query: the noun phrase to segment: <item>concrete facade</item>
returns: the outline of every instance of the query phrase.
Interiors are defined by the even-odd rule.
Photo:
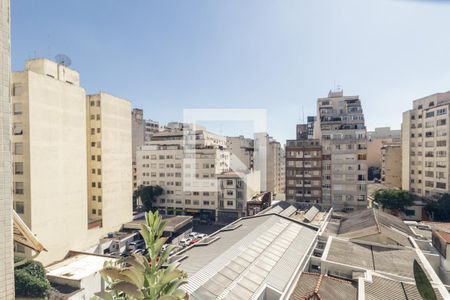
[[[87,114],[89,118],[87,129],[88,143],[88,213],[90,224],[99,225],[101,219],[101,227],[108,232],[118,230],[123,223],[129,222],[132,218],[132,168],[131,105],[130,101],[104,93],[93,95],[86,96]]]
[[[367,132],[368,137],[367,156],[367,163],[368,167],[372,167],[381,168],[381,149],[385,144],[396,143],[400,142],[401,134],[401,130],[391,130],[390,127],[381,127],[376,129],[373,131]]]
[[[13,239],[12,218],[13,197],[12,194],[12,173],[11,164],[12,160],[11,149],[11,110],[10,87],[10,0],[0,0],[0,47],[2,55],[0,57],[0,213],[0,299],[14,299]]]
[[[324,98],[319,98],[317,102],[317,117],[314,130],[314,134],[315,138],[319,139],[322,147],[323,161],[322,188],[322,196],[324,204],[331,204],[336,209],[350,210],[361,209],[367,207],[367,137],[362,106],[358,96],[344,96],[342,91],[334,92],[330,91],[328,97]]]
[[[188,126],[184,126],[185,129],[171,129],[155,134],[147,145],[141,147],[137,152],[137,185],[160,185],[163,189],[163,195],[159,197],[154,205],[159,208],[161,213],[169,215],[182,214],[194,215],[205,214],[215,219],[217,214],[218,198],[217,175],[229,170],[230,160],[230,153],[225,150],[226,138],[206,131],[202,129],[198,130]]]
[[[12,73],[13,133],[12,140],[14,176],[14,204],[16,211],[49,252],[40,253],[38,260],[46,264],[63,258],[69,249],[83,249],[96,241],[86,238],[87,228],[87,200],[86,106],[85,91],[79,85],[79,76],[77,72],[68,68],[45,59],[35,59],[26,63],[25,71]],[[30,252],[22,247],[16,247],[16,254],[30,256]]]
[[[254,196],[260,192],[260,182],[259,173],[251,172],[238,172],[230,171],[232,172],[227,172],[217,175],[219,190],[218,199],[219,203],[218,212],[218,218],[219,222],[226,222],[228,223],[246,215],[247,205],[247,201],[251,200],[253,196]]]
[[[132,125],[132,154],[133,176],[133,189],[137,189],[137,184],[136,153],[137,149],[144,144],[145,140],[144,141],[145,131],[145,122],[143,114],[143,110],[141,109],[134,108],[131,113]]]
[[[448,114],[450,107],[450,92],[435,94],[413,101],[413,108],[403,113],[402,130],[402,185],[403,189],[408,190],[418,195],[430,198],[434,198],[449,192],[449,164],[450,160],[449,141],[449,121]]]
[[[286,200],[292,200],[299,202],[322,203],[322,148],[318,139],[305,139],[303,140],[288,140],[286,143]]]
[[[398,142],[397,144],[388,144],[384,145],[381,149],[381,157],[382,162],[381,175],[381,179],[383,183],[387,186],[391,188],[402,188],[402,178],[401,174],[402,168],[402,153],[401,146]]]
[[[255,148],[254,153],[254,170],[260,172],[261,186],[262,191],[267,191],[273,194],[284,194],[285,182],[284,184],[285,177],[284,170],[284,149],[282,148],[280,143],[263,131],[262,133],[255,133],[255,137],[254,144]]]
[[[254,168],[254,140],[249,138],[245,138],[244,136],[238,136],[236,137],[227,137],[227,148],[230,152],[231,157],[230,159],[231,169],[238,171],[245,171],[250,170]]]

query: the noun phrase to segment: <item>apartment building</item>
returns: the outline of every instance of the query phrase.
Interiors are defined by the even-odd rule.
[[[367,154],[367,163],[368,167],[372,167],[380,169],[381,167],[381,149],[385,144],[398,143],[400,142],[401,134],[401,130],[393,130],[389,127],[379,127],[372,131],[367,132],[368,139]]]
[[[69,249],[79,249],[91,243],[86,238],[87,224],[87,172],[86,127],[86,101],[84,89],[79,86],[79,73],[67,67],[45,59],[34,59],[26,62],[24,71],[12,73],[12,85],[13,133],[12,138],[13,160],[13,185],[15,210],[48,250],[37,258],[45,264],[62,259]],[[28,249],[16,244],[16,255],[31,255]]]
[[[273,194],[284,194],[284,182],[285,178],[284,169],[284,149],[282,148],[280,143],[266,133],[255,133],[254,147],[254,170],[260,172],[261,187],[262,191],[267,191]]]
[[[229,170],[230,162],[230,153],[225,150],[226,144],[226,138],[209,132],[203,129],[185,125],[176,129],[172,127],[154,135],[148,145],[142,146],[137,152],[137,179],[138,185],[160,185],[164,191],[154,204],[163,215],[191,215],[213,219],[217,219],[218,197],[217,175]]]
[[[145,142],[146,143],[150,141],[152,136],[160,131],[160,127],[159,122],[150,119],[146,119],[145,122],[144,140]]]
[[[314,135],[314,125],[316,120],[316,116],[308,116],[307,119],[307,129],[308,139],[313,139]]]
[[[286,143],[286,186],[285,190],[286,196],[286,200],[299,202],[318,203],[322,203],[322,148],[318,139],[307,139],[287,140]]]
[[[86,97],[84,89],[80,85],[79,73],[64,65],[45,59],[34,59],[26,62],[24,71],[12,73],[11,85],[12,89],[13,129],[12,141],[13,157],[13,176],[14,206],[17,212],[27,225],[45,246],[48,251],[41,253],[37,259],[46,265],[63,258],[69,250],[84,250],[97,243],[99,238],[109,232],[119,229],[122,224],[132,219],[132,200],[131,108],[129,102],[103,93]],[[31,251],[16,244],[15,254],[19,256],[32,256]]]
[[[14,272],[13,265],[14,261],[13,254],[13,232],[12,221],[13,217],[12,210],[13,205],[12,186],[12,172],[11,167],[12,163],[11,144],[11,129],[10,125],[11,119],[10,79],[10,0],[0,0],[0,47],[2,55],[0,57],[0,157],[0,223],[0,299],[14,299]]]
[[[227,137],[226,142],[227,148],[230,152],[231,157],[230,162],[232,170],[241,171],[245,171],[250,170],[254,168],[254,140],[250,138],[246,138],[243,136],[239,136],[235,137]]]
[[[218,210],[218,221],[220,222],[229,223],[241,217],[246,216],[247,202],[260,192],[260,182],[259,173],[247,171],[243,172],[230,171],[217,175],[219,191],[218,198],[219,205]]]
[[[136,190],[137,186],[136,152],[139,146],[144,145],[145,139],[145,122],[142,109],[134,108],[131,113],[132,127],[132,161],[133,183],[133,189]]]
[[[116,230],[124,223],[129,222],[132,218],[132,139],[131,105],[130,101],[107,94],[102,92],[94,95],[87,95],[86,100],[87,113],[88,119],[87,123],[88,161],[88,214],[90,227],[97,226]]]
[[[320,140],[322,148],[323,161],[322,176],[322,194],[323,202],[331,204],[336,209],[353,210],[367,207],[367,138],[363,112],[360,100],[358,96],[344,96],[343,91],[330,91],[328,97],[324,98],[319,98],[317,102],[317,118],[314,129],[314,137]]]
[[[402,159],[401,154],[402,154],[400,142],[395,144],[385,144],[381,149],[381,158],[382,162],[381,173],[381,179],[384,184],[385,185],[391,188],[402,188],[402,175],[401,177],[402,165],[401,167]]]
[[[450,92],[438,93],[419,99],[413,101],[413,108],[403,113],[401,145],[402,153],[402,188],[408,190],[421,196],[433,198],[449,192],[449,121],[448,114],[450,102]]]

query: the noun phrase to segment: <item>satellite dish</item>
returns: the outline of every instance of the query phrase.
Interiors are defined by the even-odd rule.
[[[71,65],[71,60],[67,55],[63,54],[59,54],[55,56],[55,59],[57,63],[63,65],[67,67]]]

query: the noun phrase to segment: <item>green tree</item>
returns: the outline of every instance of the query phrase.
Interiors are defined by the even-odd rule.
[[[152,205],[158,196],[162,195],[163,191],[163,190],[159,185],[153,186],[146,186],[141,185],[137,189],[133,194],[133,204],[136,209],[137,205],[137,200],[140,199],[143,205],[144,210],[148,212],[152,210],[153,205]]]
[[[423,270],[422,268],[417,261],[418,260],[414,260],[413,266],[415,282],[416,282],[416,286],[422,298],[428,300],[437,300],[437,298],[433,288],[426,274]]]
[[[25,297],[46,297],[50,289],[50,284],[45,275],[45,270],[43,266],[40,262],[34,261],[30,261],[25,264],[19,267],[15,267],[15,292],[16,296]]]
[[[431,201],[426,205],[425,209],[431,214],[434,221],[446,222],[450,222],[450,194],[445,194],[441,196],[441,198],[437,201]]]
[[[163,266],[167,261],[169,254],[173,247],[169,246],[166,250],[161,252],[161,248],[168,239],[162,236],[166,222],[162,220],[158,213],[149,212],[145,214],[146,222],[142,227],[140,232],[144,239],[148,252],[148,257],[138,254],[123,258],[114,263],[109,263],[105,265],[101,273],[107,285],[107,291],[96,294],[103,299],[126,299],[165,300],[188,299],[187,294],[179,287],[186,282],[187,274],[177,269],[175,264],[170,264],[164,267]]]
[[[401,190],[395,189],[382,189],[374,192],[374,201],[381,205],[383,209],[388,209],[396,213],[400,211],[405,211],[407,206],[413,206],[416,196],[408,191]]]

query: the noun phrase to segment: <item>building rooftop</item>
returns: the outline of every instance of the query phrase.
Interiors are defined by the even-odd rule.
[[[387,276],[392,275],[413,279],[413,263],[415,259],[419,260],[416,253],[413,248],[380,246],[364,244],[341,240],[333,237],[327,256],[322,258],[325,260],[348,265],[378,272]]]
[[[358,287],[357,283],[350,281],[339,279],[319,273],[313,273],[303,272],[300,277],[294,290],[290,296],[290,300],[307,299],[339,299],[354,300],[358,299]]]
[[[408,236],[416,237],[415,233],[400,219],[377,209],[367,209],[343,216],[340,220],[333,220],[336,222],[331,222],[327,228],[327,233],[331,235],[335,235],[339,237],[355,240],[366,240],[388,245],[396,245],[411,246]]]
[[[54,278],[61,278],[73,280],[78,281],[100,271],[106,261],[115,261],[115,259],[110,257],[90,254],[80,253],[75,254],[75,255],[65,259],[46,268],[49,279]]]
[[[163,221],[167,222],[165,229],[163,230],[167,232],[172,232],[176,231],[189,223],[192,223],[194,217],[190,216],[182,216],[164,217],[163,215]],[[136,220],[134,220],[123,225],[123,229],[126,230],[139,230],[141,229],[141,225],[146,223],[144,222],[146,222],[144,217],[141,218]]]
[[[288,288],[288,284],[295,275],[299,267],[308,261],[308,252],[315,240],[317,233],[317,229],[313,227],[280,215],[269,213],[240,219],[223,228],[211,236],[212,240],[208,245],[194,245],[179,254],[182,258],[180,262],[179,268],[187,272],[189,277],[189,283],[183,287],[190,295],[191,299],[249,299],[264,292],[266,285],[282,293]]]

